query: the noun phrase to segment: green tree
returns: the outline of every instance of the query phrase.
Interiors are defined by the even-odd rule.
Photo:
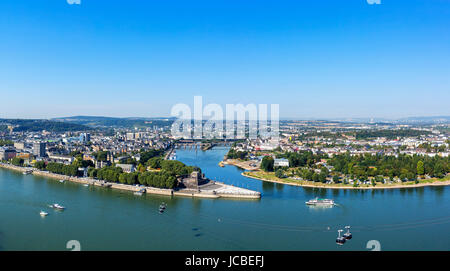
[[[419,175],[423,175],[424,173],[424,164],[422,160],[419,160],[417,163],[417,174]]]
[[[339,179],[339,176],[338,175],[334,175],[333,177],[333,181],[334,183],[338,183]]]
[[[327,174],[323,171],[321,173],[320,171],[319,177],[319,181],[323,183],[327,182],[326,181]]]
[[[319,173],[318,175],[315,171],[312,176],[312,181],[317,182],[319,181]]]
[[[284,174],[282,169],[279,169],[275,171],[275,176],[278,178],[284,178]]]
[[[43,161],[39,161],[34,163],[34,167],[40,170],[44,170],[46,166],[45,162]]]
[[[14,157],[11,162],[13,165],[18,166],[23,166],[24,164],[24,159],[16,157]]]
[[[274,169],[274,161],[273,157],[269,156],[265,156],[262,160],[260,168],[267,172],[272,172]]]

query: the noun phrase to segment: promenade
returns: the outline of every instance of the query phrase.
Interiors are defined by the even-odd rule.
[[[86,184],[101,187],[121,190],[133,192],[138,192],[144,189],[147,194],[152,194],[170,196],[178,196],[202,198],[223,198],[246,199],[259,199],[261,196],[260,192],[250,190],[233,186],[218,182],[213,182],[214,186],[209,183],[203,186],[200,186],[198,190],[188,189],[166,189],[156,188],[138,185],[132,185],[108,182],[101,180],[97,180],[92,178],[74,177],[57,174],[28,167],[23,167],[15,166],[10,164],[0,163],[0,167],[3,168],[16,171],[23,172],[31,171],[33,175],[45,177],[59,180],[63,180],[81,184]]]

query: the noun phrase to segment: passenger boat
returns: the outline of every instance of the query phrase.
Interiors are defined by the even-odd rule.
[[[334,206],[335,204],[335,202],[333,200],[329,199],[324,199],[314,198],[316,199],[312,199],[306,202],[307,205],[324,206]]]
[[[65,208],[65,207],[60,205],[56,203],[54,204],[49,205],[49,207],[59,210],[64,210]]]

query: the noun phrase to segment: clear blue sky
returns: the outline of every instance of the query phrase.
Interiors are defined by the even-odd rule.
[[[177,103],[193,104],[193,95],[202,95],[205,103],[279,103],[281,117],[312,118],[362,117],[390,117],[450,115],[450,0],[382,0],[381,5],[370,5],[364,0],[317,1],[210,0],[173,0],[161,1],[123,0],[119,1],[81,0],[81,5],[70,5],[64,0],[1,0],[0,5],[0,92],[1,96],[0,117],[43,118],[77,115],[132,116],[168,116],[173,105]]]

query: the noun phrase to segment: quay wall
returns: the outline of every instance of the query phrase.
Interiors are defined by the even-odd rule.
[[[90,178],[72,177],[39,170],[34,168],[21,167],[12,165],[10,164],[0,163],[0,167],[7,169],[21,172],[32,171],[33,175],[45,177],[54,179],[58,180],[62,180],[69,181],[81,184],[88,184],[97,186],[102,187],[107,187],[112,189],[116,189],[125,191],[136,192],[140,191],[143,187],[132,185],[116,183],[112,183],[100,180],[97,180]],[[204,191],[199,192],[195,190],[189,190],[185,189],[176,191],[172,189],[164,189],[149,187],[144,187],[146,193],[151,194],[170,196],[182,196],[187,197],[208,198],[212,199],[221,198],[233,198],[237,199],[260,198],[260,196],[245,195],[237,194],[219,193],[215,194]]]

